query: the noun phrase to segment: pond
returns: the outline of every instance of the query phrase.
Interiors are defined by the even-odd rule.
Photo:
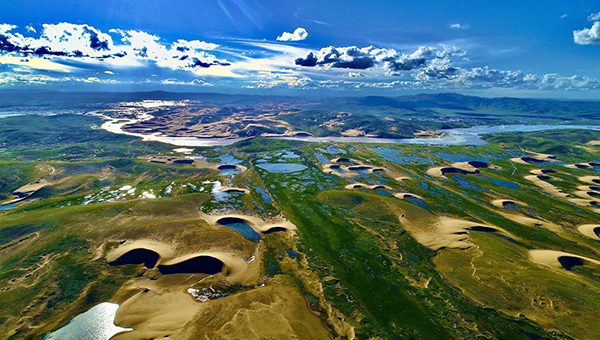
[[[246,238],[254,241],[258,241],[260,240],[260,236],[253,228],[246,224],[242,222],[236,221],[224,221],[220,223],[220,224],[233,230],[239,233]]]
[[[301,171],[306,169],[307,167],[301,164],[293,163],[265,163],[257,165],[257,167],[261,168],[269,172],[274,173],[288,173]]]
[[[68,324],[54,332],[45,334],[41,339],[46,340],[107,340],[119,333],[132,330],[133,329],[119,327],[114,324],[114,320],[119,304],[104,302],[73,318]]]

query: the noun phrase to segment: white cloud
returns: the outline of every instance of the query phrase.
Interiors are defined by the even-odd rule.
[[[330,46],[322,49],[316,52],[310,52],[304,57],[297,58],[294,64],[304,67],[318,67],[322,69],[338,68],[347,69],[357,69],[361,70],[372,69],[383,69],[389,75],[399,75],[406,71],[428,67],[426,66],[434,61],[439,64],[439,59],[449,59],[456,56],[464,56],[466,52],[455,46],[446,46],[442,45],[437,47],[427,46],[422,46],[411,53],[402,53],[393,49],[379,48],[372,46],[360,48],[355,46],[345,47],[338,47]]]
[[[284,32],[279,36],[278,36],[276,40],[281,41],[299,41],[304,40],[308,37],[308,33],[305,28],[298,27],[293,33],[285,32]]]
[[[561,15],[560,18],[561,19],[567,18],[568,16],[568,14],[564,13],[566,14]]]
[[[584,45],[596,45],[600,44],[600,21],[596,21],[591,28],[586,28],[581,30],[577,30],[573,31],[573,36],[575,44]]]
[[[17,26],[8,24],[0,24],[0,34],[5,34],[10,31],[16,28],[17,28]]]
[[[455,23],[454,23],[449,25],[449,28],[454,29],[458,29],[462,30],[467,29],[471,26],[467,24]]]
[[[600,20],[600,12],[596,13],[594,13],[589,15],[587,18],[588,21],[596,21]]]
[[[155,63],[157,66],[196,72],[214,66],[228,66],[229,62],[217,58],[207,52],[217,49],[219,45],[196,40],[190,41],[180,39],[170,45],[164,44],[159,37],[142,31],[113,29],[108,32],[120,36],[120,41],[113,41],[113,37],[89,25],[81,24],[60,23],[58,24],[44,24],[39,38],[26,37],[18,33],[8,33],[16,28],[16,25],[0,24],[0,55],[15,57],[26,57],[35,56],[49,58],[59,62],[69,59],[76,60],[80,63],[94,64],[100,62],[105,62],[115,66],[121,65],[132,67]]]

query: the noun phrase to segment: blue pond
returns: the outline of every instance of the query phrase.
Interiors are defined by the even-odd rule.
[[[8,204],[0,205],[0,211],[4,210],[8,210],[12,209],[16,207],[16,203],[12,203]]]
[[[273,202],[270,198],[270,197],[267,191],[264,189],[260,187],[253,187],[257,192],[261,194],[263,201],[265,201],[267,203],[272,204]]]
[[[247,224],[239,222],[232,222],[230,223],[225,223],[221,224],[239,233],[248,239],[255,241],[261,240],[260,239],[260,235],[249,226]]]
[[[112,303],[104,302],[73,318],[68,324],[54,332],[45,334],[42,338],[44,340],[51,340],[55,339],[66,340],[107,340],[121,332],[132,330],[131,328],[124,328],[115,326],[113,322],[119,305]]]
[[[307,168],[307,167],[301,164],[293,163],[266,163],[264,164],[260,164],[256,166],[258,167],[268,171],[272,173],[287,173],[301,171]]]

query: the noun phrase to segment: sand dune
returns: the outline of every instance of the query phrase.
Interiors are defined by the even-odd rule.
[[[356,189],[363,188],[371,190],[385,189],[389,190],[393,190],[392,188],[386,185],[379,184],[375,185],[369,185],[362,183],[351,183],[353,184],[346,185],[345,188],[348,189]]]
[[[593,239],[600,240],[600,224],[584,224],[586,225],[581,225],[577,228],[579,232],[585,236],[586,236]]]
[[[419,199],[424,200],[424,198],[418,195],[410,193],[395,193],[394,195],[395,197],[400,199],[415,198]]]
[[[393,178],[397,181],[401,182],[411,180],[412,178],[408,176],[396,176],[398,177]]]
[[[331,160],[331,164],[327,164],[323,165],[323,172],[333,174],[342,177],[350,178],[360,175],[359,171],[366,171],[370,174],[377,172],[384,172],[387,174],[393,173],[391,170],[384,167],[364,164],[356,159],[343,158],[335,158]],[[348,163],[354,163],[352,164],[344,165]]]
[[[437,217],[433,216],[425,219],[413,219],[405,214],[400,217],[400,221],[409,228],[414,237],[422,244],[434,250],[439,250],[444,248],[463,249],[467,249],[474,245],[469,240],[468,234],[473,231],[498,233],[509,237],[513,236],[509,233],[501,228],[483,223],[469,221],[448,217]]]
[[[600,268],[600,261],[581,256],[560,251],[548,250],[530,250],[529,253],[530,259],[534,262],[538,263],[558,269],[564,269],[570,271],[573,266],[588,266]]]
[[[559,232],[563,229],[558,225],[554,223],[540,219],[530,217],[514,213],[502,212],[497,212],[504,217],[508,219],[527,226],[534,227],[539,227],[544,228],[550,230],[554,232]]]
[[[570,198],[571,195],[558,188],[552,184],[545,181],[551,179],[551,177],[545,174],[535,174],[531,175],[524,176],[525,179],[530,181],[550,194],[560,197],[566,198]],[[536,173],[540,173],[537,170]],[[548,173],[550,172],[545,172]]]
[[[171,245],[153,240],[147,239],[139,239],[141,240],[127,241],[108,253],[106,257],[108,263],[113,262],[120,258],[127,253],[133,250],[138,249],[146,249],[157,253],[160,257],[162,259],[170,258],[174,256],[174,251]]]
[[[259,218],[253,216],[233,214],[217,215],[210,215],[200,212],[199,213],[201,218],[213,225],[220,225],[222,220],[239,220],[239,222],[246,224],[256,231],[258,233],[272,233],[274,228],[280,228],[275,230],[281,231],[284,229],[293,233],[297,228],[294,224],[282,218],[276,220],[266,221],[266,222]]]
[[[223,192],[237,192],[247,194],[251,193],[250,192],[250,190],[245,188],[233,187],[225,187],[220,189]]]
[[[600,165],[599,163],[594,163],[596,162],[587,163],[587,162],[585,163],[578,163],[565,165],[565,167],[573,169],[577,169],[592,168],[595,166]]]
[[[551,169],[534,169],[529,172],[536,175],[545,175],[549,174],[556,173],[556,171]]]
[[[152,156],[146,158],[149,162],[163,164],[185,164],[193,166],[199,168],[221,170],[235,169],[237,170],[244,171],[248,169],[245,166],[229,164],[220,164],[207,162],[200,160],[177,156]]]
[[[522,164],[538,163],[545,162],[552,162],[556,161],[556,157],[555,155],[547,154],[533,153],[535,152],[525,151],[529,153],[530,154],[526,156],[516,157],[511,159],[512,162]]]
[[[600,184],[600,176],[580,176],[582,177],[578,177],[579,181],[586,183],[595,184]]]
[[[212,266],[217,264],[213,261],[209,259],[216,259],[222,263],[222,272],[230,283],[239,283],[245,285],[252,285],[258,283],[260,278],[260,261],[254,261],[247,263],[243,257],[234,254],[216,251],[206,251],[197,253],[189,254],[166,261],[159,265],[159,270],[163,273],[169,274],[178,273],[177,269],[172,273],[164,269],[172,268],[176,265],[190,263],[187,267],[196,267],[196,273],[200,273],[215,274]],[[199,259],[204,261],[194,263],[190,261]],[[202,271],[205,269],[200,266],[207,266],[208,271]],[[194,273],[193,268],[186,273]],[[180,272],[185,274],[185,271]]]
[[[501,208],[503,208],[509,206],[528,206],[528,205],[522,202],[514,200],[502,199],[496,199],[498,200],[493,200],[491,203],[495,206]]]
[[[460,162],[454,163],[449,166],[434,167],[427,170],[427,174],[437,177],[445,177],[446,174],[451,173],[471,174],[480,173],[479,168],[483,168],[500,169],[495,166],[488,163],[477,161],[469,161],[467,162]]]

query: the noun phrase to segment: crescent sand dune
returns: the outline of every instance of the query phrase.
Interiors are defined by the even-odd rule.
[[[508,206],[528,206],[528,205],[522,202],[514,200],[502,199],[497,199],[490,202],[495,206],[500,208],[504,208]]]
[[[548,250],[529,250],[529,258],[534,262],[548,266],[557,269],[563,269],[570,271],[573,266],[588,266],[596,268],[600,268],[600,261],[578,255],[560,251]]]
[[[545,162],[552,162],[556,161],[556,157],[555,155],[547,154],[536,153],[528,151],[525,151],[531,154],[530,155],[512,158],[511,159],[512,162],[522,164],[538,163]]]
[[[561,232],[562,228],[558,225],[554,223],[540,219],[529,217],[514,213],[502,212],[498,212],[499,214],[508,219],[527,226],[534,227],[541,227],[550,230],[554,232]]]
[[[260,261],[253,261],[249,263],[240,255],[216,251],[208,251],[197,253],[189,254],[163,262],[158,267],[160,272],[164,274],[184,274],[203,273],[212,275],[221,272],[223,273],[229,282],[247,285],[255,284],[259,281],[260,275]]]
[[[249,226],[258,233],[271,233],[275,231],[283,231],[284,228],[287,231],[293,232],[297,229],[295,225],[280,217],[278,221],[272,221],[266,222],[259,218],[253,216],[233,214],[219,215],[209,215],[202,212],[199,212],[201,218],[213,225],[222,225],[224,221],[233,221],[243,223]],[[273,228],[279,228],[274,230]]]
[[[145,250],[157,254],[159,258],[165,259],[166,258],[170,258],[174,256],[174,251],[171,245],[165,243],[147,239],[139,239],[141,240],[126,241],[113,250],[107,254],[106,259],[109,264],[114,263],[118,265],[118,260],[127,254],[137,250]],[[157,262],[159,261],[157,258]]]
[[[375,185],[369,185],[362,183],[351,183],[353,184],[346,185],[345,188],[348,189],[356,189],[363,188],[367,189],[372,190],[382,189],[393,190],[392,188],[386,185],[379,184]]]
[[[543,174],[535,174],[531,175],[524,176],[525,179],[530,181],[550,194],[560,197],[566,198],[570,198],[571,195],[558,188],[552,184],[545,181],[551,179],[551,177],[547,175]]]
[[[397,181],[402,182],[407,181],[412,179],[411,177],[407,176],[398,176],[394,178]]]
[[[600,166],[600,163],[594,162],[581,162],[583,163],[578,163],[565,165],[565,167],[573,169],[581,169],[592,168],[596,166]]]
[[[415,208],[413,211],[405,211],[399,216],[400,222],[408,228],[416,239],[422,244],[433,250],[440,250],[445,248],[460,249],[468,249],[473,245],[469,240],[469,233],[474,231],[479,232],[485,232],[501,234],[512,238],[512,235],[503,229],[489,224],[470,221],[444,216],[437,216],[422,212],[417,213]]]
[[[591,175],[593,176],[584,176],[578,177],[578,180],[585,183],[596,184],[600,184],[600,176],[595,176]]]
[[[427,174],[437,177],[446,177],[444,176],[449,173],[472,174],[480,173],[479,169],[482,168],[498,169],[500,168],[488,163],[479,161],[468,161],[466,162],[458,162],[454,163],[449,166],[434,167],[427,170]]]
[[[184,157],[178,156],[152,156],[150,157],[143,157],[149,161],[149,162],[163,164],[181,164],[190,165],[198,168],[220,170],[226,170],[233,169],[243,171],[248,169],[244,166],[240,165],[224,164],[211,163],[196,159],[192,159]]]
[[[534,169],[529,172],[536,175],[545,175],[547,174],[556,173],[556,171],[552,169]]]
[[[600,225],[598,224],[585,224],[577,227],[578,231],[585,236],[591,238],[591,239],[600,240]]]
[[[424,200],[424,198],[418,195],[410,193],[406,193],[402,192],[404,193],[395,193],[394,196],[395,197],[400,199],[415,198],[419,199]]]
[[[233,187],[225,187],[220,189],[220,191],[225,192],[237,192],[247,194],[251,193],[250,192],[250,190],[245,188]]]

